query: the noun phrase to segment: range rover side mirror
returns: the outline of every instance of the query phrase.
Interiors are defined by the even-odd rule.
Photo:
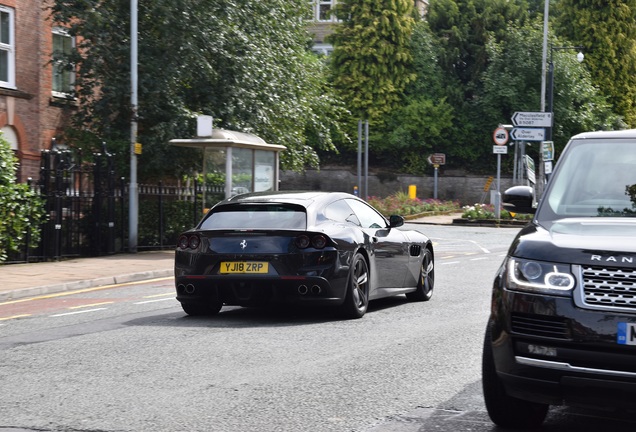
[[[513,186],[505,191],[503,195],[503,207],[509,212],[533,214],[536,212],[536,208],[533,206],[534,202],[534,189],[528,186]]]
[[[394,228],[399,227],[404,225],[404,221],[405,221],[404,217],[397,215],[391,215],[389,219],[389,226],[390,228]]]

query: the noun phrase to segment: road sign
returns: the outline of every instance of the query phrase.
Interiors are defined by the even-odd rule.
[[[543,141],[545,138],[545,128],[513,128],[510,134],[513,140],[518,141]]]
[[[552,124],[552,113],[548,112],[515,112],[512,117],[512,121],[514,126],[541,127],[550,127]]]
[[[508,147],[504,145],[494,145],[493,148],[493,154],[507,154],[508,152]]]
[[[546,161],[552,161],[554,157],[554,145],[553,141],[544,141],[540,144],[542,145],[542,150],[543,160]]]
[[[432,165],[445,165],[445,154],[441,153],[437,153],[430,155],[428,158],[428,162]]]
[[[493,139],[496,145],[505,145],[507,142],[509,138],[509,134],[507,130],[503,127],[499,127],[494,131],[493,135]]]

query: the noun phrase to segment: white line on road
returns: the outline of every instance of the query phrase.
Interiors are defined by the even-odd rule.
[[[98,311],[105,310],[108,308],[97,308],[93,309],[90,309],[77,311],[59,314],[50,315],[50,317],[60,317],[70,315],[80,314],[82,313],[93,312]]]
[[[133,304],[138,305],[149,303],[152,303],[170,300],[170,301],[174,301],[176,300],[172,297],[168,298],[158,299],[152,300],[148,300],[146,301],[136,302]]]

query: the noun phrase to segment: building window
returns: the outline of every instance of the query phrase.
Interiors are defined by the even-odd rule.
[[[0,5],[0,86],[15,88],[15,52],[14,29],[14,10]]]
[[[61,97],[70,97],[74,92],[75,74],[74,65],[69,63],[69,59],[72,54],[75,47],[75,39],[69,35],[66,29],[57,27],[53,29],[53,69],[52,92],[54,96]]]
[[[329,44],[321,43],[315,43],[312,48],[312,51],[317,54],[327,56],[331,55],[333,51],[333,46]]]
[[[326,22],[337,21],[336,17],[331,13],[337,0],[315,0],[313,5],[314,9],[314,20],[320,22]]]

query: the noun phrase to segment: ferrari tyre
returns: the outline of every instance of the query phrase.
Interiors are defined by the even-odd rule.
[[[434,266],[434,260],[432,252],[429,248],[424,249],[424,254],[421,265],[418,283],[416,290],[412,292],[406,293],[406,296],[409,301],[429,301],[433,294],[435,277]]]
[[[516,398],[507,394],[503,384],[497,373],[495,366],[491,343],[490,331],[487,329],[483,348],[482,365],[482,384],[485,404],[490,418],[497,425],[503,428],[519,429],[538,428],[543,422],[547,414],[549,408],[548,404],[537,403]]]
[[[362,254],[357,253],[353,256],[344,304],[342,306],[343,315],[347,318],[356,319],[363,317],[368,308],[369,298],[369,273],[367,261]]]
[[[222,306],[219,302],[214,301],[206,303],[196,302],[185,302],[181,303],[182,308],[187,315],[194,316],[209,316],[218,314]]]

